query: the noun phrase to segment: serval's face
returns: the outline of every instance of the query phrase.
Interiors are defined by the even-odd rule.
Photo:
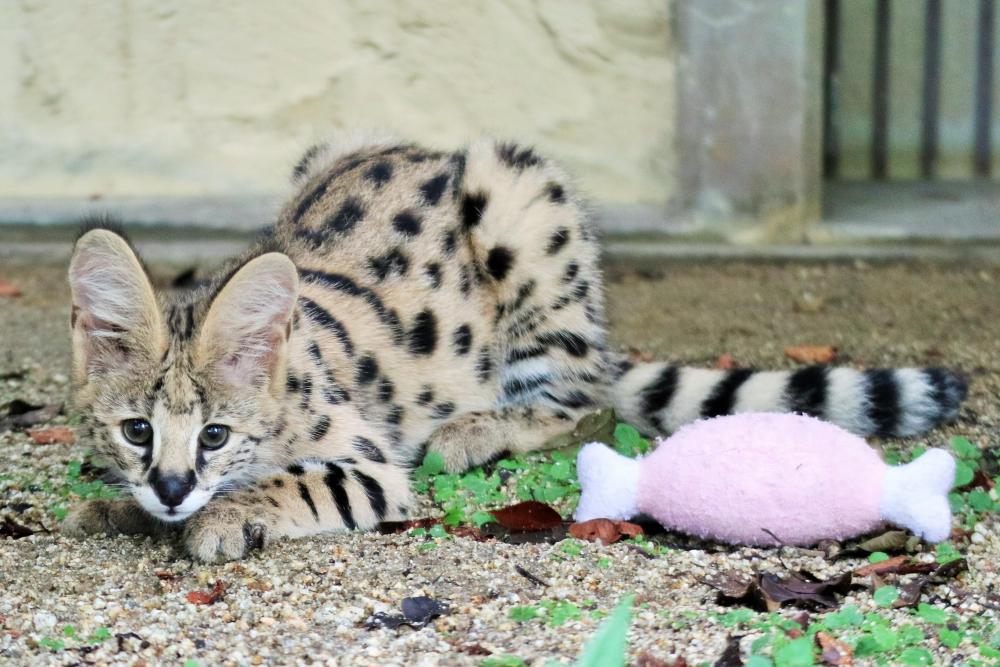
[[[89,232],[78,241],[70,268],[75,399],[96,451],[108,460],[123,485],[152,516],[164,521],[181,521],[205,505],[213,496],[254,478],[268,459],[264,446],[280,415],[286,343],[298,283],[294,267],[284,255],[266,254],[248,263],[216,290],[193,295],[193,300],[175,303],[154,293],[143,267],[127,243],[114,232],[102,229]]]

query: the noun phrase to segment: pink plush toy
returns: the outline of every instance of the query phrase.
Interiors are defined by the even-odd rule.
[[[599,443],[586,444],[578,454],[578,473],[583,492],[574,518],[579,522],[595,518],[624,519],[646,513],[667,528],[725,542],[753,545],[811,545],[823,539],[842,539],[872,531],[886,522],[906,528],[931,543],[943,540],[950,535],[951,513],[947,495],[954,481],[955,461],[947,451],[933,448],[906,466],[887,466],[865,440],[831,424],[807,416],[791,414],[749,413],[700,421],[680,429],[645,457],[632,460]]]

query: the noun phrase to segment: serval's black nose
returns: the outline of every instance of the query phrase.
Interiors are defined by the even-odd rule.
[[[171,508],[179,506],[195,486],[195,476],[193,471],[189,471],[187,475],[175,474],[162,475],[157,467],[150,472],[149,479],[150,485],[162,503]]]

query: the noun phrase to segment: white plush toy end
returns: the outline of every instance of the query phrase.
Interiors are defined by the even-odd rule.
[[[931,449],[909,464],[887,468],[880,506],[882,517],[893,524],[904,527],[929,542],[939,542],[948,538],[951,530],[951,513],[948,495],[955,478],[956,464],[951,454],[941,449]]]
[[[578,454],[577,465],[578,476],[583,492],[573,518],[579,522],[600,518],[623,520],[638,515],[639,459],[631,459],[619,454],[602,443],[593,442],[583,446]]]

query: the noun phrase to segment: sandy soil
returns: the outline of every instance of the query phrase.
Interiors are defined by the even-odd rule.
[[[239,563],[208,567],[188,561],[175,543],[131,538],[70,541],[52,531],[21,539],[0,539],[0,664],[355,664],[384,665],[572,663],[608,611],[628,592],[639,593],[630,632],[629,660],[686,658],[690,664],[711,664],[721,655],[730,634],[743,635],[744,655],[773,619],[762,613],[739,623],[702,580],[724,571],[781,571],[804,568],[823,578],[863,564],[864,559],[827,560],[821,552],[797,549],[766,550],[717,547],[658,549],[652,558],[634,545],[507,544],[455,538],[432,541],[407,535],[346,534],[282,543]],[[971,395],[958,423],[918,441],[938,446],[957,433],[985,449],[1000,447],[1000,269],[926,264],[671,263],[640,273],[620,264],[609,269],[609,308],[616,342],[659,357],[694,364],[713,364],[720,354],[729,353],[744,366],[793,367],[782,349],[795,344],[835,345],[851,365],[949,365],[965,370],[972,379]],[[0,374],[26,370],[24,375],[0,379],[0,405],[16,397],[41,404],[67,401],[67,294],[61,265],[14,260],[0,267],[0,280],[18,283],[24,295],[0,301]],[[82,458],[87,444],[34,446],[22,431],[0,433],[0,516],[37,530],[58,528],[49,510],[65,480],[68,461]],[[969,571],[955,581],[926,588],[923,601],[946,611],[956,628],[995,632],[1000,526],[995,514],[987,514],[974,531],[954,544],[968,559]],[[919,642],[938,664],[986,664],[970,635],[955,648],[942,647],[938,626],[903,608],[879,611],[895,627],[912,623],[927,637]],[[449,602],[451,611],[422,629],[366,629],[364,621],[377,611],[398,611],[402,598],[423,595]],[[555,627],[550,612],[527,622],[511,619],[511,608],[542,603],[579,610]],[[210,589],[217,580],[227,585],[223,599],[211,605],[191,605],[187,592]],[[858,588],[842,601],[867,613],[877,610],[870,591]],[[518,564],[549,584],[536,584],[517,572]],[[882,654],[892,665],[901,650]],[[785,609],[781,618],[795,618],[799,610]],[[157,266],[167,276],[179,267]],[[868,657],[854,664],[878,664]]]

